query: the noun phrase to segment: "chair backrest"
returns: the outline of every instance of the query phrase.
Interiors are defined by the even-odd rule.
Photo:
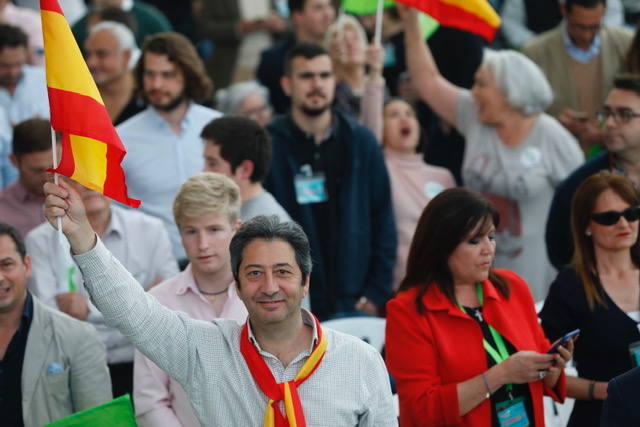
[[[323,322],[321,326],[358,337],[371,345],[379,351],[383,349],[384,344],[385,328],[386,321],[383,318],[362,316],[360,317],[349,317],[330,320]]]

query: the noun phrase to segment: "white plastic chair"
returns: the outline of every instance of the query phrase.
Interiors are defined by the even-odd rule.
[[[360,338],[371,345],[379,351],[383,349],[384,344],[385,328],[386,321],[382,318],[376,317],[358,316],[360,317],[348,317],[330,320],[323,322],[321,326],[351,335]]]

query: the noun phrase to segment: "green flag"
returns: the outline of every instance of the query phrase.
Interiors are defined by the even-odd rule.
[[[377,0],[342,0],[342,7],[345,12],[356,15],[367,15],[376,13],[377,9]],[[421,31],[424,39],[428,39],[439,27],[439,22],[427,14],[421,12],[418,14]],[[383,8],[387,8],[396,4],[391,0],[384,0]]]
[[[362,15],[374,14],[377,10],[377,0],[342,0],[342,7],[344,11],[351,14]],[[395,4],[392,0],[384,0],[384,8],[390,7]]]
[[[137,427],[129,393],[106,403],[74,414],[46,425],[45,427],[85,427],[89,426],[94,427]]]

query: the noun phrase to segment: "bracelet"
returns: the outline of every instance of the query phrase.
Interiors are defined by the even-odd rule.
[[[588,396],[589,400],[595,400],[595,397],[594,393],[596,381],[595,380],[591,380],[588,387]]]
[[[481,376],[482,379],[484,384],[487,391],[487,392],[485,395],[485,399],[491,398],[490,397],[491,393],[491,389],[485,375],[485,373],[482,373]]]

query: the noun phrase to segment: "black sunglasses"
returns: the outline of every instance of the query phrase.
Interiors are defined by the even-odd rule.
[[[629,207],[623,211],[608,211],[597,213],[591,215],[592,220],[601,225],[610,226],[615,224],[619,221],[622,216],[629,222],[634,222],[640,219],[640,206],[633,207]]]

